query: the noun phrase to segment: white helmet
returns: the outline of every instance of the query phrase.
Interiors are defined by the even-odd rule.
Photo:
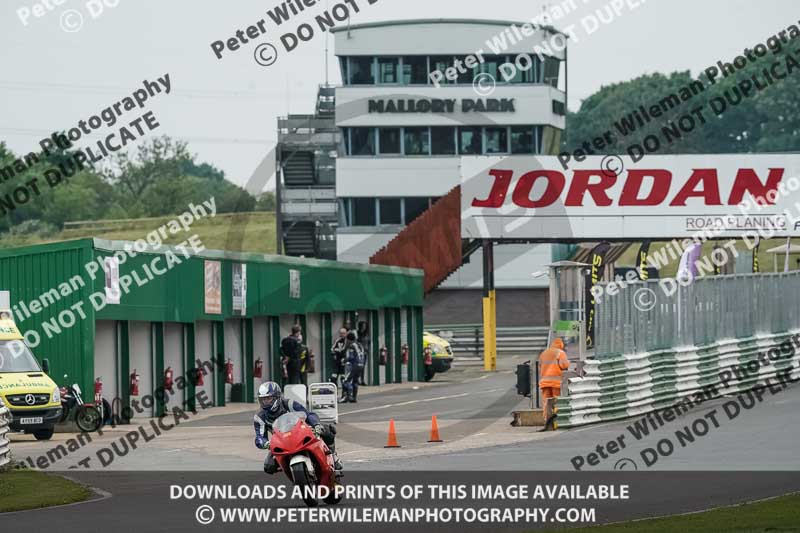
[[[258,397],[260,406],[264,409],[273,412],[277,412],[282,398],[282,391],[280,386],[274,382],[266,382],[261,384],[258,391]]]

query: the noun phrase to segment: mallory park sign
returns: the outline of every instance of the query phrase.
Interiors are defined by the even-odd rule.
[[[369,99],[368,104],[368,113],[454,113],[458,104],[462,113],[474,112],[476,113],[497,112],[515,113],[515,98],[491,99],[465,99],[460,100],[454,99]]]

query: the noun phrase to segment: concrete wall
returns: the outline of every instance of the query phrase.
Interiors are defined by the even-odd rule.
[[[120,380],[127,384],[129,379],[118,375],[119,369],[117,348],[116,321],[96,321],[95,326],[94,360],[95,378],[101,377],[103,385],[103,397],[111,403],[118,397],[120,392],[119,385]],[[93,390],[92,395],[84,397],[85,401],[93,401]]]
[[[131,374],[135,371],[139,374],[140,378],[139,383],[139,396],[131,396],[132,401],[135,400],[141,403],[144,396],[153,394],[154,388],[154,371],[152,347],[152,341],[151,322],[130,321],[130,362]],[[143,406],[144,412],[140,414],[134,408],[134,417],[148,417],[153,416],[153,408],[145,409]],[[129,378],[124,381],[128,382]]]
[[[424,324],[443,325],[454,324],[482,324],[482,290],[457,290],[437,289],[426,297],[424,312]],[[548,289],[497,289],[497,326],[547,326],[549,322]]]
[[[164,369],[171,368],[173,373],[173,381],[179,376],[185,376],[185,364],[183,334],[183,325],[176,323],[166,323],[164,327]],[[175,406],[181,406],[185,400],[185,389],[181,389],[173,385],[174,394],[167,394],[168,402],[167,404],[168,408]],[[159,386],[163,383],[162,377],[158,379]]]

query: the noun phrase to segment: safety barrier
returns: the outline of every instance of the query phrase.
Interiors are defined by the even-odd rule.
[[[9,463],[11,459],[10,445],[10,441],[8,437],[10,417],[10,413],[1,400],[0,401],[0,467],[2,467]]]
[[[497,341],[497,354],[502,355],[521,355],[527,357],[537,357],[541,351],[546,348],[548,340],[548,327],[498,327],[496,331]],[[471,359],[480,359],[482,365],[484,347],[483,342],[483,326],[478,324],[463,324],[459,325],[426,325],[426,331],[445,338],[450,342],[457,361],[467,361]]]
[[[692,281],[679,282],[669,279],[632,283],[624,287],[615,286],[613,295],[608,284],[600,284],[602,295],[597,306],[595,358],[606,359],[615,355],[668,350],[675,346],[702,346],[721,339],[742,338],[761,334],[788,331],[799,326],[800,308],[800,270],[786,273],[752,274],[700,277]]]
[[[784,333],[772,333],[741,339],[727,340],[703,346],[605,357],[586,360],[583,377],[568,378],[568,394],[557,399],[558,426],[564,428],[643,415],[649,412],[673,406],[702,394],[704,401],[715,397],[749,390],[784,371],[793,379],[800,379],[800,329]]]

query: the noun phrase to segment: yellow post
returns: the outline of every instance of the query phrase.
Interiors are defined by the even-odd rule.
[[[491,347],[492,361],[491,370],[495,371],[497,364],[497,341],[496,337],[497,333],[496,306],[496,290],[490,290],[491,311],[490,318],[491,322],[492,342]]]
[[[483,327],[484,349],[484,371],[492,371],[491,348],[491,323],[490,319],[491,313],[491,302],[490,297],[483,297]]]
[[[496,371],[496,292],[493,290],[489,292],[489,296],[483,298],[483,318],[484,340],[484,371]]]

